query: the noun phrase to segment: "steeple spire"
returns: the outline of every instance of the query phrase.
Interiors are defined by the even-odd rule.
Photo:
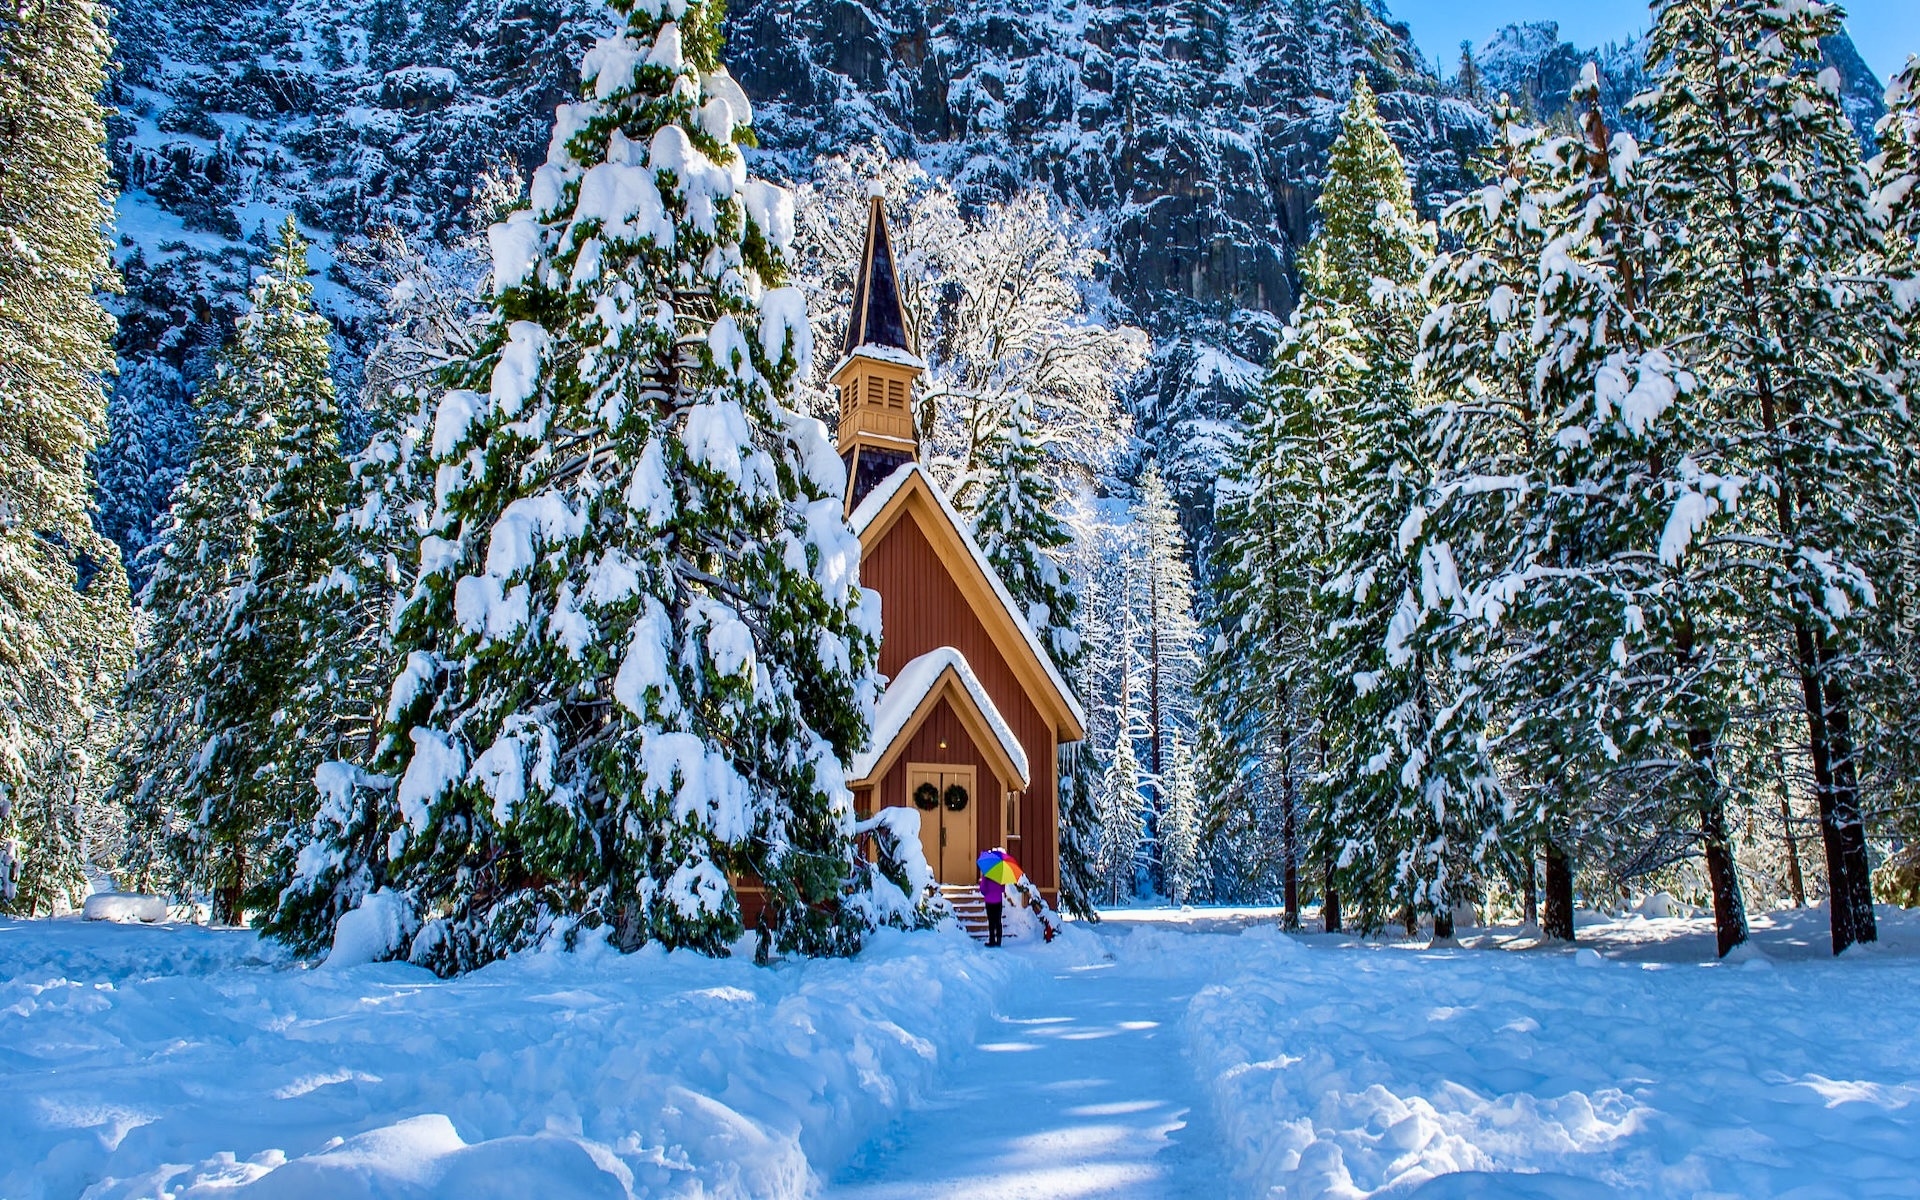
[[[840,390],[839,447],[849,472],[848,505],[853,506],[889,474],[917,457],[918,447],[913,417],[912,384],[924,369],[906,313],[881,193],[876,189],[870,196],[867,235],[856,275],[852,308],[841,359],[830,379]]]
[[[863,345],[886,347],[916,354],[916,348],[905,313],[882,196],[876,193],[870,196],[868,225],[862,262],[856,276],[853,305],[842,354],[850,355]]]

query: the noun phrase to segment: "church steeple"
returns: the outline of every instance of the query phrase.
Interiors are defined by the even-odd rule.
[[[915,459],[918,452],[912,397],[913,382],[924,371],[904,306],[881,194],[872,194],[862,260],[856,273],[853,303],[841,359],[830,379],[840,390],[839,449],[849,471],[848,504],[852,507],[898,467]]]

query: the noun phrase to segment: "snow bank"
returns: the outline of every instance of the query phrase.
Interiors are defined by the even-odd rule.
[[[104,892],[91,895],[86,899],[82,913],[84,919],[94,921],[155,923],[165,921],[168,915],[166,898],[159,895],[131,893]]]
[[[1595,951],[1420,950],[1325,937],[1283,938],[1269,928],[1232,938],[1187,936],[1187,942],[1231,945],[1231,966],[1195,996],[1183,1021],[1190,1053],[1212,1100],[1227,1153],[1249,1194],[1353,1198],[1381,1195],[1537,1197],[1541,1198],[1910,1194],[1920,1158],[1920,1067],[1912,1031],[1920,1025],[1920,962],[1883,950],[1832,961],[1779,962],[1758,951],[1749,963],[1626,962]],[[1808,913],[1760,940],[1789,947],[1817,931],[1818,914]],[[1888,912],[1893,944],[1905,944],[1911,917]],[[1668,925],[1692,938],[1689,921],[1654,922],[1635,914],[1628,926]]]
[[[397,962],[316,971],[285,965],[248,932],[53,921],[0,921],[0,1195],[16,1200],[62,1197],[525,1197],[695,1196],[771,1200],[815,1194],[820,1180],[930,1088],[937,1068],[972,1041],[977,1024],[1002,998],[1063,952],[1058,945],[1016,955],[987,955],[959,932],[878,935],[858,959],[757,966],[652,950],[626,957],[609,951],[525,956],[449,981]]]

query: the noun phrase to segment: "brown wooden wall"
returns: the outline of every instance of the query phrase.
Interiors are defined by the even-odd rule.
[[[1020,803],[1019,847],[1008,846],[1036,884],[1051,896],[1058,887],[1057,801],[1055,731],[1021,686],[1010,664],[1001,654],[908,509],[862,559],[862,583],[882,595],[881,671],[893,677],[912,659],[946,645],[960,650],[1027,753],[1030,781]],[[897,766],[883,786],[899,788],[899,799],[881,798],[881,805],[911,803],[904,790],[904,770]],[[996,844],[999,816],[995,812],[991,831],[981,827],[982,849]],[[900,760],[941,761],[917,753],[924,729]],[[964,736],[957,715],[946,709],[954,730]],[[982,781],[992,776],[983,759],[978,759]],[[929,725],[942,717],[938,712],[929,717]]]
[[[978,792],[972,801],[976,822],[976,847],[981,852],[999,844],[1004,792],[1018,782],[1000,779],[969,735],[950,701],[942,698],[908,742],[901,756],[879,783],[879,806],[912,806],[912,799],[906,785],[908,764],[954,764],[975,766]],[[941,740],[948,744],[945,750],[940,747]]]

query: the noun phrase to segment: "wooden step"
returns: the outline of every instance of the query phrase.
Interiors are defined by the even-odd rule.
[[[987,919],[985,902],[980,896],[976,887],[969,885],[946,884],[940,886],[941,893],[963,927],[975,940],[984,942],[987,938]]]

